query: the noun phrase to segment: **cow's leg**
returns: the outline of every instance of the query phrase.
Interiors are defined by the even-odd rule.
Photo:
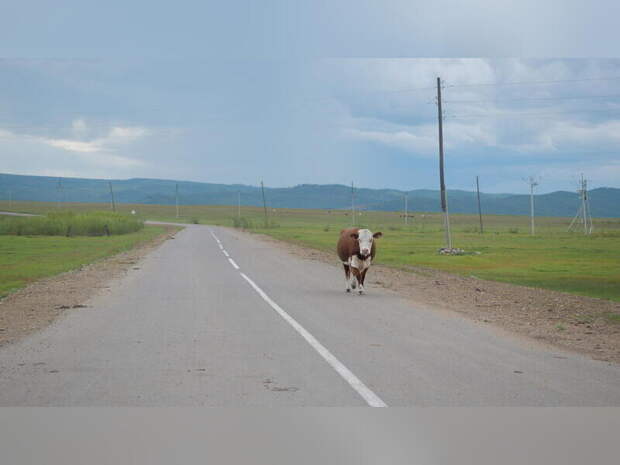
[[[360,277],[359,295],[360,293],[361,295],[364,291],[364,285],[366,274],[368,270],[368,268],[366,268],[361,272]]]
[[[343,265],[345,273],[345,282],[346,286],[345,290],[348,294],[351,290],[350,283],[350,267],[348,264],[344,264],[343,262]]]
[[[351,284],[351,288],[355,289],[360,282],[361,277],[360,272],[358,268],[351,266],[351,270],[353,277]]]

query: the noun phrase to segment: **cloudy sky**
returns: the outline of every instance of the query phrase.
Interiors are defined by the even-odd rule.
[[[288,186],[303,183],[355,183],[364,187],[437,188],[437,117],[435,78],[442,77],[448,187],[471,190],[476,174],[487,192],[525,192],[525,176],[538,175],[542,192],[575,189],[577,176],[583,172],[594,186],[620,186],[620,59],[611,57],[618,38],[611,36],[613,11],[620,10],[610,1],[606,14],[573,1],[547,3],[534,9],[508,7],[509,2],[480,0],[467,7],[446,7],[446,1],[412,11],[410,2],[343,2],[337,7],[306,2],[273,2],[259,9],[258,2],[230,2],[227,7],[180,2],[177,10],[134,2],[123,9],[81,2],[59,8],[50,2],[21,2],[0,19],[0,167],[6,173],[109,178],[149,177],[227,183],[257,184],[262,178],[269,186]],[[529,58],[501,58],[525,54]],[[553,56],[579,56],[587,58],[557,58]]]

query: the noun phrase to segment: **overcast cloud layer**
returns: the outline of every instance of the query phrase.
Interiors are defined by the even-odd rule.
[[[46,175],[114,178],[152,177],[228,183],[256,184],[262,179],[271,186],[287,186],[302,183],[355,183],[367,187],[437,188],[437,121],[435,78],[443,77],[447,179],[452,188],[470,189],[477,174],[487,192],[525,191],[524,176],[541,176],[541,191],[576,188],[576,179],[582,171],[594,186],[620,186],[620,59],[320,59],[300,61],[220,60],[189,61],[182,60],[5,60],[0,63],[0,76],[5,84],[0,91],[0,160],[3,172]]]
[[[447,185],[470,190],[477,174],[486,192],[525,192],[524,176],[541,176],[540,190],[576,189],[576,178],[583,172],[594,186],[620,186],[620,58],[595,58],[618,55],[620,3],[613,1],[582,2],[570,0],[533,1],[475,0],[468,2],[355,1],[191,2],[161,5],[156,2],[52,2],[24,0],[4,10],[0,20],[0,172],[110,178],[153,177],[215,182],[286,186],[302,183],[355,183],[366,187],[437,188],[437,120],[434,85],[437,75],[443,80]],[[540,58],[479,58],[524,55]],[[591,58],[552,58],[548,56],[587,56]]]

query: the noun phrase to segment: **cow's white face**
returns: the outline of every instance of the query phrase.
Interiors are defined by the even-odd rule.
[[[381,237],[382,233],[380,232],[373,234],[370,230],[366,229],[360,229],[357,234],[357,238],[361,255],[366,256],[370,255],[372,248],[372,243],[375,238]]]

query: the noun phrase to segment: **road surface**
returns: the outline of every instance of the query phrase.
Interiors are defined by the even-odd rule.
[[[107,292],[89,301],[87,308],[71,311],[44,330],[0,349],[0,406],[513,406],[620,406],[620,367],[528,343],[451,314],[421,308],[387,290],[368,285],[366,296],[345,294],[342,267],[302,259],[248,234],[217,227],[190,225],[145,258],[121,280],[113,282]]]

